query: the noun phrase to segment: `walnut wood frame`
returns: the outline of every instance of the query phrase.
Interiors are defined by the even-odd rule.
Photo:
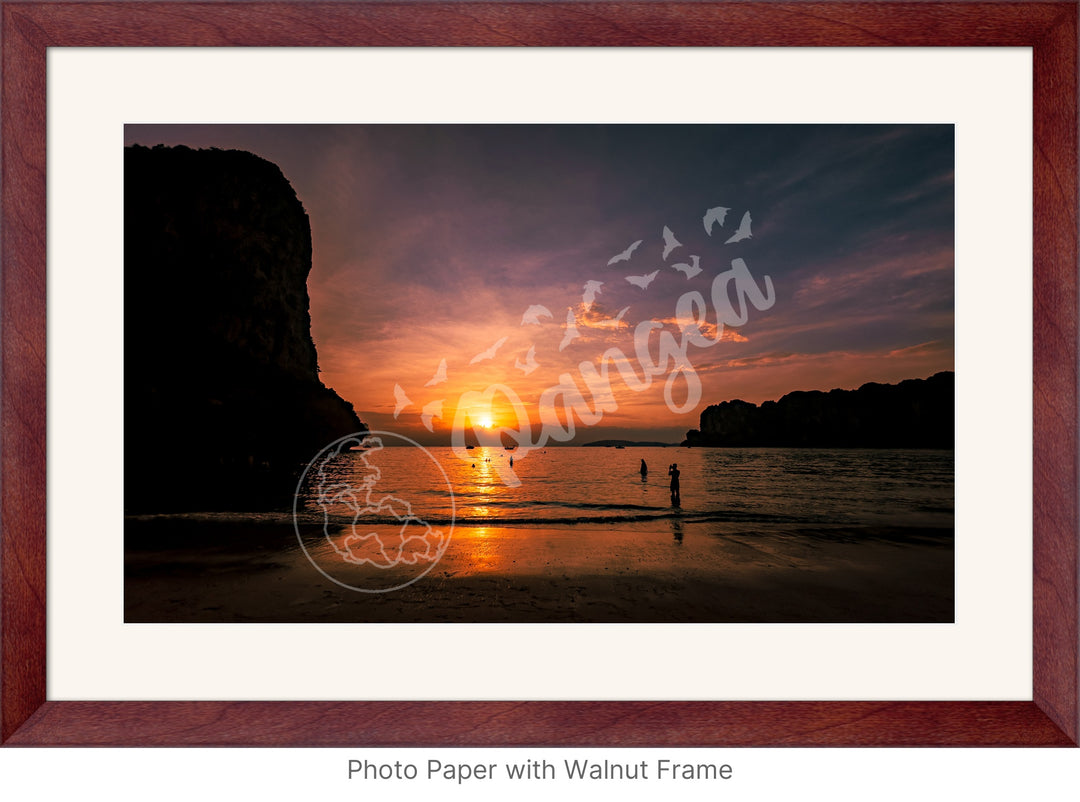
[[[802,3],[404,3],[2,3],[2,283],[0,287],[2,390],[0,445],[0,742],[10,745],[510,746],[517,745],[701,746],[712,745],[1076,745],[1078,740],[1077,297],[1077,1],[1037,3]],[[45,184],[46,49],[51,46],[331,46],[1008,46],[1034,49],[1034,679],[1031,702],[130,702],[51,702],[46,699],[46,471],[46,225]]]

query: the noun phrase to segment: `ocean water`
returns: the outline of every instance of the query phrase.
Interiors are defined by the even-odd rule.
[[[125,621],[546,622],[944,622],[953,620],[953,455],[952,451],[554,447],[532,451],[476,448],[458,456],[450,448],[386,447],[324,455],[307,468],[292,509],[131,516],[125,528]],[[666,468],[675,461],[681,472],[681,505],[673,507]],[[644,482],[638,472],[642,458],[650,468]]]
[[[445,525],[452,517],[457,526],[627,524],[677,518],[683,521],[865,526],[953,527],[954,466],[953,451],[844,449],[730,449],[554,447],[523,452],[476,447],[462,460],[449,448],[388,447],[376,452],[345,452],[324,464],[320,478],[311,470],[299,489],[296,510],[301,520],[349,523],[358,507],[374,508],[384,500],[400,514],[402,504],[430,525]],[[669,495],[668,465],[679,464],[682,503],[674,508]],[[650,469],[644,482],[638,472],[642,458]]]

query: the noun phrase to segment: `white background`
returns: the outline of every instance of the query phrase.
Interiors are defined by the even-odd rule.
[[[610,798],[628,802],[654,802],[658,799],[701,800],[711,802],[867,802],[960,802],[966,800],[1054,802],[1074,799],[1080,782],[1080,749],[847,749],[586,750],[409,750],[387,749],[210,750],[160,749],[132,750],[4,750],[0,751],[0,785],[9,799],[42,799],[174,802],[252,800],[256,802],[326,802],[398,799],[453,802]],[[448,762],[508,762],[541,756],[560,765],[563,759],[638,761],[658,756],[695,762],[724,762],[733,766],[732,780],[704,782],[511,782],[503,779],[465,784],[420,780],[409,782],[347,780],[348,759],[377,762],[412,761],[423,771],[430,756]]]
[[[314,675],[325,682],[314,698],[349,698],[354,681],[357,654],[398,654],[394,669],[422,673],[431,698],[671,698],[670,689],[656,687],[657,656],[675,651],[688,669],[685,698],[1030,698],[1030,54],[1026,51],[820,50],[450,51],[52,50],[49,63],[49,426],[49,467],[49,698],[305,698]],[[957,123],[957,404],[965,413],[957,418],[957,625],[931,627],[442,627],[125,627],[122,623],[120,471],[122,125],[131,122],[421,121],[944,122]],[[875,798],[954,798],[963,789],[996,800],[1077,782],[1072,751],[719,750],[715,758],[735,766],[737,779],[720,786],[690,783],[676,789],[629,783],[604,786],[623,797],[652,799],[659,792],[692,798],[855,798],[862,783],[873,782]],[[426,783],[366,785],[345,781],[345,763],[355,750],[247,751],[65,751],[66,773],[52,771],[55,753],[3,751],[0,778],[39,782],[73,798],[87,788],[114,786],[111,798],[135,798],[150,786],[156,798],[224,797],[223,775],[235,789],[276,800],[314,794],[331,796],[454,795],[458,788]],[[574,792],[565,786],[490,783],[458,795],[469,798]],[[582,649],[593,672],[559,670],[557,655]],[[500,654],[529,654],[533,673],[506,672]],[[400,750],[379,750],[372,759],[420,759]],[[205,781],[192,765],[220,773]],[[439,666],[435,684],[423,664]]]

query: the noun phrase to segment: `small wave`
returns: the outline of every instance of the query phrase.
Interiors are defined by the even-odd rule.
[[[631,504],[618,502],[607,503],[597,502],[577,502],[558,500],[512,500],[504,501],[479,494],[471,495],[458,494],[456,498],[459,507],[466,508],[472,505],[488,508],[509,508],[513,509],[544,508],[558,508],[574,510],[596,510],[600,511],[617,510],[652,512],[663,512],[669,510],[669,506]]]
[[[841,523],[856,525],[866,522],[858,519],[841,520],[836,516],[818,516],[804,513],[791,515],[741,510],[702,510],[663,508],[626,508],[613,505],[597,505],[597,507],[610,507],[613,511],[605,513],[598,509],[594,514],[582,515],[569,508],[562,514],[533,514],[523,510],[516,514],[475,515],[468,511],[460,512],[452,519],[447,511],[436,511],[428,515],[419,515],[417,521],[435,527],[447,527],[452,523],[458,527],[511,527],[632,525],[676,520],[687,523],[707,523],[833,525]],[[128,516],[132,520],[186,520],[190,521],[276,525],[293,527],[294,516],[287,512],[195,512]],[[298,511],[294,522],[304,526],[321,526],[325,523],[335,526],[348,526],[354,523],[352,514],[332,514],[326,517],[317,509]],[[404,522],[389,515],[364,517],[363,522],[371,526],[399,526]]]
[[[421,521],[432,526],[448,526],[452,522],[457,526],[484,527],[633,523],[676,519],[688,522],[788,522],[796,519],[786,516],[741,513],[734,511],[689,511],[666,508],[651,513],[631,512],[619,514],[572,515],[479,515],[459,514],[453,519],[445,513],[418,517]],[[132,520],[144,521],[165,520],[182,520],[229,523],[254,523],[291,526],[294,522],[293,516],[288,513],[193,512],[127,516]],[[299,512],[295,519],[301,525],[320,525],[325,521],[332,525],[343,526],[351,525],[354,521],[352,515],[330,515],[325,517],[317,511]],[[374,526],[388,526],[399,525],[404,522],[389,516],[364,516],[364,523]]]
[[[428,516],[421,519],[430,526],[449,526],[452,522],[456,527],[545,526],[631,524],[657,521],[678,520],[690,523],[731,522],[785,523],[795,520],[787,516],[755,514],[741,514],[737,512],[693,511],[675,510],[670,508],[648,514],[638,513],[581,515],[458,515],[452,520],[447,516]],[[332,525],[348,526],[353,523],[353,517],[330,515],[325,520]],[[394,525],[401,522],[390,518],[365,518],[364,523],[375,526]],[[297,516],[300,523],[321,524],[324,520],[319,514]]]

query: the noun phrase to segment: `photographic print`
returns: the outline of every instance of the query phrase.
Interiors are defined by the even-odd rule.
[[[126,622],[945,623],[954,621],[954,134],[952,125],[418,125],[127,125],[124,170],[124,616]]]

